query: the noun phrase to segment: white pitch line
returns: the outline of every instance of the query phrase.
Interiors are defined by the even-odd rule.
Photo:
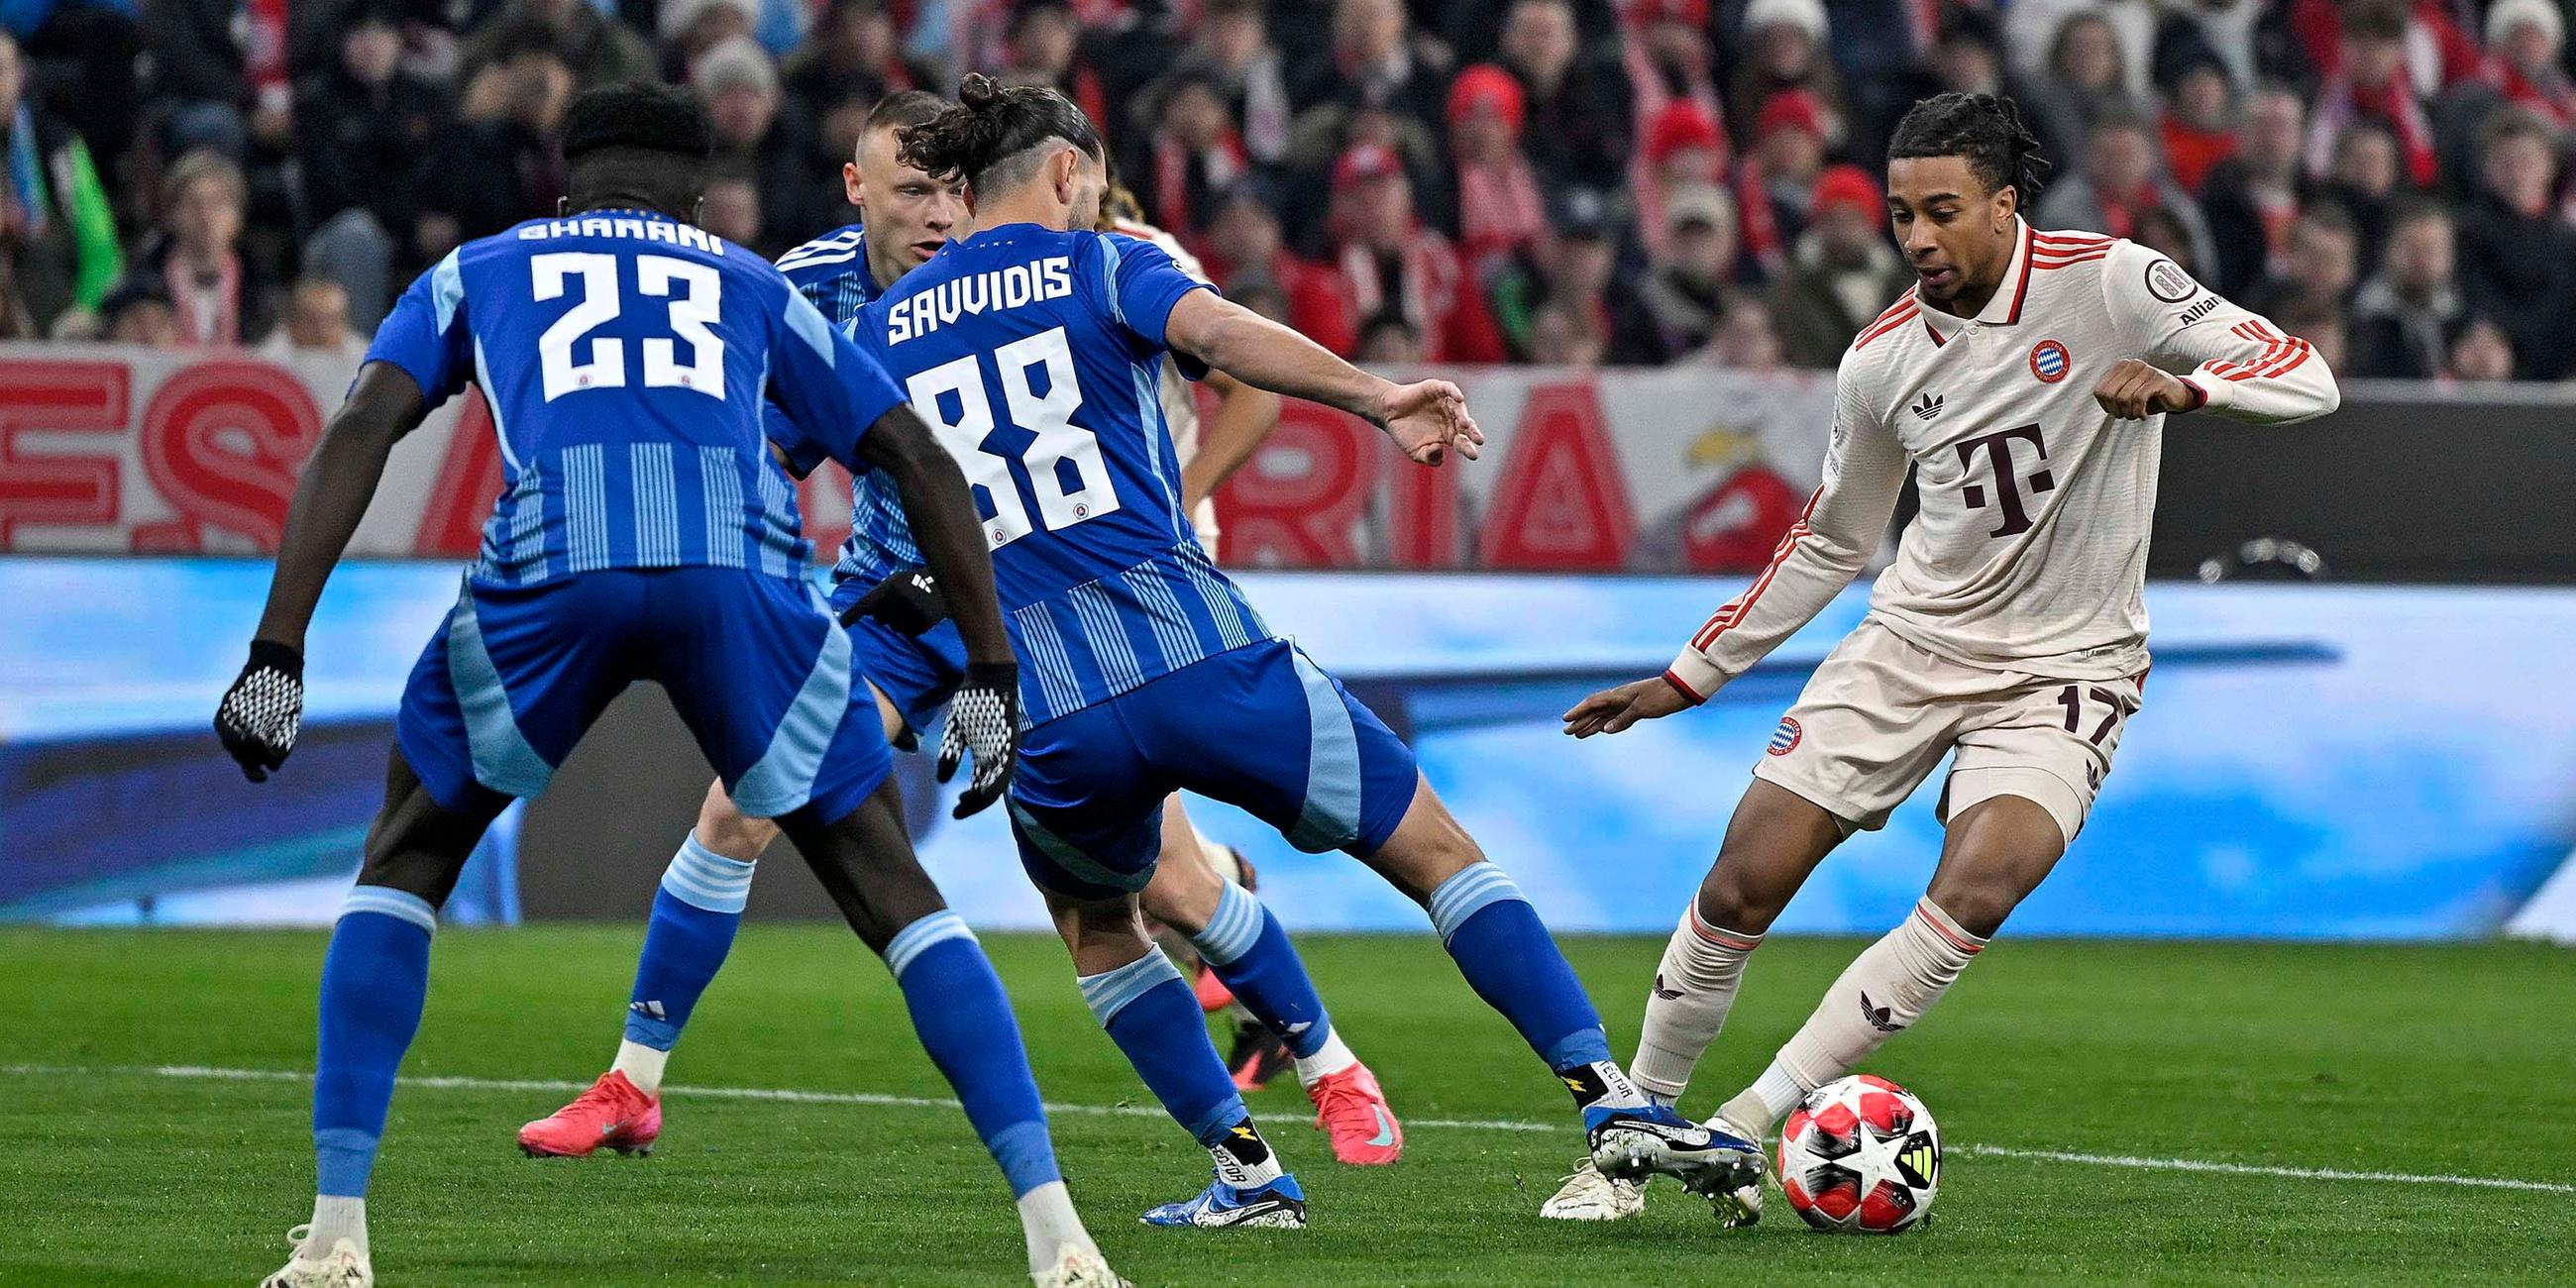
[[[2157,1170],[2306,1179],[2356,1181],[2396,1184],[2438,1185],[2576,1194],[2576,1184],[2440,1174],[2422,1174],[2244,1164],[2192,1159],[2099,1154],[1967,1144],[1949,1147],[1949,1152],[1980,1156],[2048,1161],[2143,1170]]]
[[[2503,1178],[2241,1164],[2206,1160],[2089,1153],[1954,1143],[1947,1150],[1957,1154],[2132,1169],[2413,1185],[2437,1185],[2568,1194],[2576,1194],[2576,1184]],[[311,1075],[302,1071],[181,1065],[82,1066],[39,1064],[0,1065],[0,1076],[140,1076],[188,1080],[310,1083]],[[770,1088],[673,1086],[671,1092],[689,1098],[953,1110],[961,1107],[954,1098]],[[398,1077],[398,1085],[428,1089],[578,1092],[591,1084],[553,1079],[496,1079],[456,1076]],[[1563,1125],[1516,1120],[1407,1118],[1411,1128],[1549,1133],[1567,1130]],[[1048,1102],[1043,1108],[1055,1115],[1163,1119],[1168,1115],[1157,1107]]]

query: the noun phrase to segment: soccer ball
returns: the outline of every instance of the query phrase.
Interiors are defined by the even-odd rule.
[[[1823,1232],[1894,1234],[1924,1223],[1936,1193],[1940,1176],[1941,1147],[1934,1119],[1919,1099],[1901,1086],[1872,1074],[1842,1078],[1812,1091],[1785,1121],[1777,1154],[1779,1179],[1789,1205],[1811,1226]]]

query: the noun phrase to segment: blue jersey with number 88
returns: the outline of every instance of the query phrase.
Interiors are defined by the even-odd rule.
[[[1022,683],[1026,719],[1034,725],[1107,699],[1198,660],[1271,637],[1265,626],[1200,549],[1181,505],[1181,475],[1157,393],[1168,315],[1188,292],[1212,287],[1182,271],[1158,247],[1131,237],[1015,224],[985,230],[947,247],[861,311],[854,326],[857,343],[883,364],[966,473],[992,550],[1002,604],[1026,670]]]
[[[803,577],[808,557],[791,485],[767,450],[765,431],[798,460],[851,459],[860,435],[903,397],[898,388],[767,261],[694,227],[639,211],[595,211],[573,218],[532,221],[461,247],[412,284],[383,323],[366,357],[400,366],[435,407],[471,381],[485,391],[504,458],[505,491],[485,528],[477,581],[528,585],[595,569],[718,566]],[[788,415],[764,422],[761,406],[772,398]]]

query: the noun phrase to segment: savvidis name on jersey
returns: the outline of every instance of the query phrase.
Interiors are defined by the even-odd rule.
[[[627,237],[697,249],[721,256],[725,254],[725,245],[720,238],[700,228],[667,220],[630,217],[584,216],[521,226],[517,231],[518,239],[533,240],[574,236]]]
[[[1071,297],[1070,257],[1059,256],[955,278],[931,287],[893,305],[888,312],[887,342],[892,345],[926,334],[963,316]]]

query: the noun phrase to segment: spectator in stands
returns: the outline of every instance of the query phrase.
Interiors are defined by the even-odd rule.
[[[1651,256],[1662,252],[1666,229],[1663,208],[1667,193],[1683,188],[1723,184],[1726,180],[1727,142],[1716,120],[1699,104],[1686,98],[1666,102],[1647,126],[1640,163],[1631,190],[1637,227],[1646,253]]]
[[[2280,311],[2269,315],[2279,329],[2307,341],[2315,352],[2331,369],[2339,372],[2348,369],[2351,355],[2346,311],[2340,301],[2310,300],[2293,300],[2285,303]]]
[[[1768,372],[1812,364],[1790,362],[1771,307],[1762,297],[1747,290],[1728,291],[1722,299],[1719,323],[1708,343],[1692,359],[1731,370],[1747,372]],[[1821,365],[1830,369],[1839,359],[1839,353]]]
[[[651,45],[637,32],[606,16],[585,0],[507,0],[488,11],[458,45],[459,77],[469,80],[487,64],[508,54],[503,40],[514,31],[536,26],[552,33],[557,48],[572,73],[576,92],[603,85],[657,79],[656,63]],[[404,9],[388,3],[379,11],[397,20]],[[668,0],[665,10],[688,7],[686,0]]]
[[[131,272],[172,305],[180,344],[199,346],[237,346],[266,330],[265,287],[240,249],[248,193],[242,170],[219,151],[203,149],[181,156],[162,176],[159,224],[140,245]]]
[[[1423,330],[1415,321],[1399,311],[1388,310],[1369,317],[1362,330],[1357,362],[1379,367],[1404,367],[1417,366],[1431,360],[1425,342]]]
[[[1438,121],[1443,106],[1448,68],[1438,47],[1419,43],[1412,37],[1403,0],[1338,0],[1332,18],[1332,57],[1312,70],[1293,95],[1299,110],[1329,103],[1347,108],[1380,107],[1421,122]]]
[[[2215,287],[2228,298],[2243,299],[2267,270],[2299,208],[2301,193],[2300,167],[2304,108],[2301,98],[2283,86],[2267,86],[2257,91],[2250,100],[2237,153],[2214,165],[2203,188],[2202,205],[2215,254],[2210,274]]]
[[[2089,170],[2060,179],[2045,188],[2037,211],[2040,227],[2089,230],[2117,237],[2134,237],[2148,214],[2160,211],[2181,225],[2192,247],[2191,262],[2205,264],[2215,258],[2197,205],[2162,168],[2154,133],[2144,118],[2115,112],[2096,120],[2091,137]]]
[[[1816,181],[1809,226],[1772,295],[1780,343],[1791,365],[1803,368],[1832,368],[1863,326],[1885,310],[1911,283],[1914,275],[1896,255],[1888,237],[1884,196],[1867,172],[1849,164],[1828,167]]]
[[[1543,182],[1553,188],[1573,184],[1605,192],[1621,185],[1631,152],[1632,93],[1625,69],[1616,62],[1584,58],[1570,0],[1513,0],[1506,14],[1498,47],[1500,64],[1521,83],[1526,108],[1522,143]]]
[[[1335,353],[1349,358],[1358,351],[1357,320],[1337,269],[1299,259],[1284,246],[1276,201],[1263,183],[1248,178],[1229,189],[1217,207],[1203,256],[1204,265],[1230,297],[1258,283],[1277,291],[1283,303],[1283,321]]]
[[[2316,201],[2305,206],[2291,227],[2279,270],[2259,282],[2246,300],[2247,306],[2287,327],[2284,316],[2329,314],[2339,319],[2358,277],[2359,255],[2357,230],[2348,211],[2331,201]]]
[[[1099,74],[1081,59],[1081,26],[1068,0],[1023,0],[1010,11],[1006,32],[1006,65],[999,77],[1009,84],[1044,85],[1061,91],[1096,122],[1111,122],[1106,95]]]
[[[107,342],[139,345],[165,350],[177,348],[186,343],[178,326],[177,314],[164,287],[154,282],[131,278],[105,296],[100,305],[101,338]]]
[[[2321,176],[2331,171],[2335,147],[2349,126],[2360,120],[2382,124],[2398,143],[2409,184],[2419,188],[2431,187],[2439,176],[2433,126],[2407,68],[2409,13],[2405,0],[2350,0],[2340,10],[2337,66],[2319,89],[2310,125],[2305,159],[2309,174]]]
[[[2232,85],[2216,57],[2203,51],[2175,73],[2160,124],[2163,153],[2173,178],[2186,193],[2199,196],[2210,169],[2233,153],[2239,143]]]
[[[1756,147],[1735,168],[1734,191],[1740,241],[1749,273],[1766,281],[1786,268],[1789,251],[1804,232],[1810,205],[1835,127],[1821,98],[1800,89],[1772,95],[1758,114]]]
[[[780,250],[778,243],[797,239],[795,231],[772,234],[765,231],[760,188],[755,176],[736,170],[720,170],[708,180],[698,221],[709,232],[773,258]]]
[[[2485,27],[2486,46],[2493,57],[2492,76],[2496,90],[2507,101],[2537,113],[2562,132],[2576,125],[2576,86],[2561,61],[2565,32],[2565,15],[2555,0],[2497,0],[2487,8]]]
[[[2071,55],[2085,70],[2082,82],[2086,93],[2129,105],[2148,89],[2159,8],[2181,8],[2148,0],[2013,0],[2004,8],[2003,31],[2013,80],[2035,86],[2063,79]],[[2078,49],[2068,49],[2069,21],[2079,15],[2103,26],[2076,34]],[[2078,142],[2088,119],[2078,122]]]
[[[353,329],[348,295],[339,283],[329,278],[312,277],[298,281],[288,294],[282,318],[256,348],[260,355],[276,359],[304,356],[323,356],[336,359],[353,376],[369,348],[368,339]]]
[[[154,0],[142,9],[157,94],[168,102],[163,143],[171,153],[209,147],[245,164],[254,142],[272,155],[291,147],[293,139],[290,6],[239,0]]]
[[[2393,27],[2394,37],[2402,46],[2402,64],[2413,95],[2424,100],[2480,78],[2486,65],[2483,52],[2452,18],[2456,0],[2387,0],[2371,21],[2377,27]],[[2287,25],[2318,80],[2330,82],[2349,73],[2355,52],[2346,35],[2354,10],[2372,4],[2374,0],[2286,0]]]
[[[138,73],[144,50],[137,4],[129,0],[13,0],[0,7],[0,29],[11,34],[22,60],[22,90],[32,99],[49,102],[63,122],[87,141],[92,159],[111,193],[122,195],[122,183],[115,164],[133,143],[143,104]]]
[[[2504,329],[2490,319],[2478,317],[2463,326],[2452,344],[2443,375],[2455,382],[2468,383],[2500,382],[2514,379],[2516,360],[2510,337]]]
[[[2264,60],[2258,56],[2258,46],[2267,42],[2257,33],[2274,7],[2270,0],[2191,0],[2187,3],[2162,3],[2163,15],[2151,46],[2150,68],[2176,66],[2205,57],[2215,57],[2230,83],[2232,91],[2239,94],[2257,84],[2263,73]],[[2159,72],[2158,80],[2171,79]]]
[[[2510,339],[2521,379],[2564,379],[2576,363],[2576,327],[2570,324],[2576,298],[2576,232],[2557,216],[2554,204],[2558,176],[2557,141],[2547,122],[2526,108],[2500,110],[2486,125],[2480,139],[2478,189],[2459,225],[2460,279],[2473,309],[2496,322]]]
[[[2192,230],[2171,210],[2159,207],[2145,212],[2138,221],[2131,238],[2142,245],[2160,252],[2197,280],[2204,280],[2209,265],[2197,258],[2204,248],[2192,235]]]
[[[546,33],[522,27],[465,87],[456,122],[440,132],[415,180],[418,212],[413,238],[420,261],[434,262],[463,241],[499,232],[522,220],[552,214],[565,188],[556,132],[571,94],[572,72]]]
[[[2123,51],[2118,33],[2106,12],[2083,8],[2067,15],[2056,30],[2045,74],[2016,85],[2026,116],[2061,175],[2090,169],[2089,149],[2095,125],[2106,116],[2135,116],[2139,111],[2123,75]]]
[[[0,29],[0,271],[9,279],[13,330],[41,335],[65,322],[75,332],[94,326],[96,309],[124,271],[112,210],[97,168],[82,137],[46,114],[28,93],[17,38]]]
[[[902,58],[894,17],[885,0],[829,0],[805,44],[781,64],[781,83],[788,96],[810,113],[826,113],[843,104],[857,104],[863,113],[888,94],[937,85],[940,78]]]
[[[1622,63],[1631,87],[1634,120],[1651,124],[1670,104],[1682,100],[1694,105],[1712,122],[1723,119],[1723,97],[1716,81],[1710,36],[1708,0],[1637,0],[1622,10]]]
[[[1627,365],[1659,365],[1673,361],[1704,345],[1717,327],[1724,292],[1733,280],[1738,252],[1738,228],[1732,200],[1724,189],[1701,185],[1668,193],[1663,207],[1667,228],[1661,253],[1653,257],[1633,287],[1618,320],[1612,343],[1612,360]]]
[[[1451,151],[1456,160],[1460,223],[1460,249],[1472,272],[1481,276],[1497,270],[1511,256],[1535,253],[1550,231],[1546,202],[1529,161],[1519,146],[1524,107],[1520,85],[1506,72],[1488,63],[1463,70],[1450,89],[1448,111]]]
[[[1420,222],[1413,201],[1412,184],[1395,152],[1381,144],[1360,144],[1343,155],[1334,168],[1334,221],[1342,288],[1357,318],[1372,320],[1388,313],[1402,317],[1419,337],[1427,360],[1438,362],[1496,362],[1504,358],[1502,344],[1475,285],[1448,239]],[[1370,351],[1365,331],[1361,340],[1363,355]]]
[[[1841,116],[1846,100],[1827,54],[1829,34],[1826,6],[1821,0],[1751,0],[1744,8],[1743,45],[1726,107],[1738,131],[1759,120],[1763,107],[1784,91],[1802,90],[1813,96],[1822,111]],[[1757,146],[1763,132],[1757,123],[1752,137],[1736,140],[1743,147]]]
[[[2311,200],[2329,200],[2341,205],[2352,215],[2361,247],[2360,274],[2366,277],[2377,270],[2379,253],[2388,236],[2391,203],[2400,196],[2403,177],[2398,142],[2385,126],[2375,121],[2356,121],[2337,143],[2329,173],[2311,189]]]
[[[691,67],[708,51],[733,37],[752,37],[759,13],[757,0],[661,0],[656,21],[660,63],[664,78],[676,83],[688,80]]]
[[[1513,356],[1533,362],[1541,348],[1562,342],[1606,355],[1614,325],[1608,292],[1618,264],[1607,203],[1599,194],[1576,187],[1560,193],[1550,217],[1554,234],[1500,261],[1489,263],[1481,275],[1494,320]],[[1558,317],[1551,324],[1567,334],[1543,338],[1536,335],[1540,309],[1557,309]]]
[[[1269,166],[1284,163],[1290,143],[1293,112],[1287,86],[1286,62],[1272,41],[1261,0],[1205,0],[1202,20],[1190,47],[1182,56],[1179,68],[1211,76],[1239,132],[1245,153],[1254,164]]]
[[[1212,71],[1184,67],[1157,83],[1158,104],[1145,155],[1132,172],[1151,221],[1192,247],[1197,245],[1211,220],[1218,197],[1249,171],[1250,161],[1220,85]]]
[[[2349,374],[2359,377],[2431,379],[2441,375],[2449,361],[2453,341],[2469,321],[2467,303],[2455,280],[2455,230],[2451,216],[2443,206],[2422,198],[2408,198],[2394,214],[2382,269],[2363,284],[2353,301],[2351,333],[2355,360]]]
[[[690,68],[690,82],[706,101],[714,136],[716,168],[750,178],[759,190],[760,233],[745,244],[783,249],[831,225],[844,197],[841,176],[818,164],[801,119],[784,111],[777,74],[767,51],[748,36],[733,36],[706,51]]]
[[[335,63],[306,79],[298,86],[300,156],[306,214],[313,226],[305,247],[306,271],[334,278],[342,285],[353,325],[371,332],[387,310],[400,237],[413,224],[411,173],[446,119],[450,106],[444,91],[401,68],[401,9],[391,0],[363,0],[347,17]]]
[[[1928,93],[1951,92],[1998,94],[2007,92],[2001,51],[1998,47],[1991,17],[1980,10],[1968,8],[1947,8],[1928,58],[1932,84]]]
[[[1552,300],[1540,304],[1532,314],[1526,346],[1527,361],[1537,365],[1576,368],[1598,367],[1607,355],[1606,336],[1586,326],[1574,308]]]

